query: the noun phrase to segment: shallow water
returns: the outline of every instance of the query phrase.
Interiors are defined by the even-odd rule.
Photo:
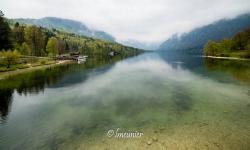
[[[1,116],[0,133],[0,149],[120,149],[246,149],[250,149],[250,71],[249,62],[229,61],[223,61],[211,59],[204,60],[203,58],[191,56],[185,57],[169,56],[165,54],[148,53],[116,62],[103,60],[80,65],[74,64],[28,73],[0,81],[1,94],[0,92],[1,102],[0,111]],[[109,138],[106,133],[110,130],[117,130],[118,128],[122,131],[138,131],[143,132],[143,136],[139,138],[132,138],[120,139],[113,137]]]

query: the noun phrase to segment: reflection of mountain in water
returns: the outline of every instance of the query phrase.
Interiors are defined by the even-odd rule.
[[[1,120],[5,120],[10,110],[12,100],[12,96],[15,90],[16,90],[18,94],[22,94],[27,95],[28,93],[37,94],[43,91],[45,87],[55,88],[60,87],[67,86],[83,82],[93,73],[104,72],[110,69],[111,66],[109,64],[101,69],[95,69],[88,73],[88,69],[89,69],[112,63],[118,60],[123,59],[119,57],[107,58],[90,59],[84,64],[69,64],[56,67],[48,68],[43,70],[39,70],[10,77],[4,80],[1,80],[0,91],[0,114]]]
[[[187,69],[195,73],[204,77],[208,77],[219,82],[223,82],[224,83],[229,81],[227,80],[232,80],[229,76],[225,76],[225,73],[229,73],[232,75],[231,77],[237,80],[245,82],[250,83],[250,66],[249,61],[229,60],[216,59],[208,58],[206,59],[199,56],[191,55],[185,55],[175,54],[164,52],[158,52],[159,56],[165,61],[172,65],[172,67],[176,67],[174,68],[180,67],[184,69]]]
[[[2,120],[6,119],[10,110],[11,105],[12,101],[12,96],[15,90],[18,94],[22,94],[26,95],[30,93],[37,94],[42,91],[47,87],[51,88],[66,87],[85,82],[88,78],[98,74],[102,74],[108,71],[113,67],[112,63],[123,58],[119,57],[120,56],[112,58],[106,58],[90,59],[84,64],[73,64],[60,66],[36,71],[18,75],[9,78],[5,80],[1,80],[0,89],[0,116]],[[166,53],[152,53],[150,54],[144,54],[132,59],[127,60],[132,66],[124,66],[130,69],[134,67],[133,66],[133,61],[138,61],[138,59],[154,58],[163,60],[169,64],[174,69],[180,68],[183,70],[187,70],[200,76],[214,80],[218,82],[224,82],[226,83],[230,81],[236,82],[238,80],[243,82],[250,83],[250,69],[249,62],[242,61],[238,61],[213,59],[204,59],[200,57],[183,55],[166,55]],[[189,110],[192,106],[192,102],[190,101],[189,94],[186,89],[179,86],[174,86],[173,94],[173,98],[176,105],[180,110]],[[148,61],[141,61],[141,65],[144,67],[149,67],[145,63]],[[231,74],[233,76],[226,76],[225,73]],[[154,80],[151,84],[155,84],[157,81]],[[89,84],[100,84],[98,83],[91,83]],[[171,77],[175,75],[170,74]],[[160,67],[155,69],[161,69]]]

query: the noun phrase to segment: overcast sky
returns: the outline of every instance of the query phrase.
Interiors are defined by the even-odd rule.
[[[189,31],[194,28],[211,23],[222,18],[231,18],[250,11],[250,0],[0,0],[0,8],[8,18],[17,18],[22,17],[27,18],[39,18],[49,16],[59,17],[77,20],[84,23],[90,27],[102,30],[107,32],[114,36],[118,41],[130,39],[137,40],[143,42],[161,42],[170,36],[175,33],[180,33]]]

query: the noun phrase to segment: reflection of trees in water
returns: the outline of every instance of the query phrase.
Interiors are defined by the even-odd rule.
[[[93,58],[88,60],[86,63],[78,65],[79,64],[71,64],[54,67],[49,68],[35,71],[17,75],[16,76],[12,76],[7,79],[3,80],[1,80],[0,89],[0,114],[3,121],[7,116],[10,109],[10,107],[14,90],[16,90],[18,94],[22,94],[27,95],[28,93],[37,94],[40,92],[43,92],[45,87],[48,86],[54,85],[56,83],[66,75],[68,74],[77,73],[85,69],[97,67],[105,64],[112,63],[123,58],[123,57],[119,56],[111,58],[107,57]],[[72,84],[82,82],[82,80],[78,80],[81,78],[76,78],[77,81],[76,81],[70,84]],[[73,76],[69,76],[69,81],[73,82],[72,81]]]
[[[248,84],[250,84],[250,63],[249,61],[233,60],[229,60],[215,59],[207,58],[203,60],[206,67],[209,71],[218,71],[230,73],[234,78],[240,81],[244,82]]]
[[[52,84],[58,80],[60,76],[59,74],[63,68],[56,68],[54,69],[48,69],[36,71],[28,73],[22,74],[15,76],[7,78],[9,79],[3,80],[1,81],[0,90],[0,110],[1,118],[4,119],[7,117],[10,107],[12,99],[12,95],[15,89],[20,95],[22,94],[27,95],[28,93],[32,93],[37,94],[42,91],[44,90],[45,85],[49,85]]]
[[[10,109],[12,101],[12,96],[13,90],[11,89],[1,89],[0,92],[0,100],[1,98],[0,105],[0,124],[2,121],[3,123],[5,119],[6,119]]]

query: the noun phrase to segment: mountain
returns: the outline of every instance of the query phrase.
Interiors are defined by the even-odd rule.
[[[76,34],[94,38],[96,39],[100,39],[110,41],[115,42],[115,38],[107,33],[106,32],[93,30],[88,28],[87,26],[80,22],[72,20],[59,18],[53,17],[44,17],[46,18],[36,19],[25,19],[21,18],[17,19],[10,19],[10,21],[18,22],[22,24],[33,25],[39,26],[50,29],[54,28],[60,30]]]
[[[158,49],[159,45],[159,43],[153,43],[141,42],[134,40],[128,39],[130,40],[122,41],[120,42],[123,43],[125,45],[141,49],[148,50],[154,50]]]
[[[175,35],[170,38],[164,42],[160,45],[159,50],[164,51],[182,53],[184,53],[201,54],[204,44],[210,40],[217,41],[226,38],[230,38],[235,34],[249,27],[250,27],[250,14],[244,14],[246,15],[241,15],[233,19],[226,19],[220,20],[211,24],[198,28],[195,29],[188,33],[185,33],[179,36]]]

